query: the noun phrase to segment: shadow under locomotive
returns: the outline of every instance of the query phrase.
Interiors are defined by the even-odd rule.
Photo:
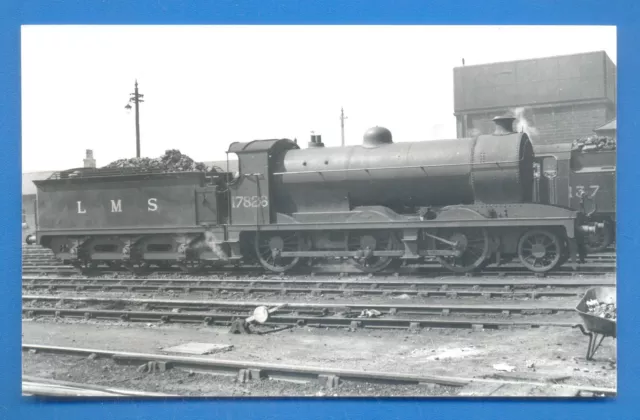
[[[168,173],[136,170],[77,169],[57,173],[46,180],[37,181],[37,243],[51,249],[57,257],[82,268],[123,267],[138,271],[154,266],[195,270],[210,266],[259,262],[267,271],[284,272],[304,262],[345,259],[364,272],[378,272],[395,263],[435,258],[450,271],[464,273],[516,260],[533,272],[548,272],[570,261],[575,269],[586,254],[586,237],[603,227],[583,212],[564,206],[538,203],[534,197],[534,150],[527,134],[514,132],[512,116],[495,117],[496,132],[472,138],[393,143],[390,131],[376,126],[365,133],[363,145],[346,147],[324,147],[319,136],[313,136],[307,150],[288,139],[264,140],[231,144],[228,151],[239,156],[239,172],[234,174],[225,171]]]

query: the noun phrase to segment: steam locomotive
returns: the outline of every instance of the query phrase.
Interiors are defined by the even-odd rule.
[[[313,135],[306,150],[287,138],[232,143],[227,151],[238,156],[239,169],[236,174],[227,171],[167,173],[149,171],[90,169],[63,171],[35,183],[37,188],[37,243],[52,249],[56,256],[79,267],[117,266],[139,271],[154,266],[178,266],[188,271],[210,266],[258,262],[269,272],[284,272],[304,263],[336,258],[346,260],[364,272],[376,272],[403,261],[434,259],[451,272],[464,273],[516,259],[531,272],[548,272],[571,260],[573,268],[586,255],[585,237],[603,226],[588,220],[584,213],[564,206],[534,202],[534,149],[526,133],[513,132],[513,116],[494,117],[495,133],[472,138],[394,143],[390,131],[379,126],[366,131],[361,145],[345,147],[325,147],[320,136]]]
[[[608,248],[615,242],[616,204],[616,152],[614,148],[586,150],[574,147],[570,142],[550,145],[535,145],[534,150],[536,158],[534,164],[534,201],[546,204],[554,204],[572,208],[582,212],[588,216],[588,220],[602,224],[602,228],[587,236],[585,245],[589,253],[601,252]]]

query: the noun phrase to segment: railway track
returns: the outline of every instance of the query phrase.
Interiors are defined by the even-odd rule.
[[[516,313],[522,314],[572,312],[574,308],[570,306],[553,303],[540,304],[506,303],[486,305],[480,304],[457,304],[453,303],[441,304],[400,304],[340,303],[304,303],[288,302],[285,309],[278,312],[324,316],[335,315],[341,313],[356,313],[369,309],[373,309],[384,315],[421,315],[430,314],[447,315],[456,313],[471,314],[495,314],[508,315]],[[23,304],[30,303],[53,303],[57,305],[66,303],[91,305],[106,304],[142,305],[149,310],[171,310],[181,309],[193,312],[206,312],[217,313],[221,311],[244,313],[249,313],[258,306],[266,306],[271,307],[281,305],[283,302],[254,301],[177,300],[145,299],[134,298],[120,299],[97,297],[88,297],[66,296],[59,297],[32,295],[22,295]]]
[[[178,397],[178,395],[174,395],[154,392],[144,392],[126,389],[102,386],[98,386],[91,384],[69,382],[31,376],[23,375],[22,384],[22,388],[23,396],[54,397],[68,397],[72,398],[83,397],[115,397],[146,398],[155,397],[159,398]]]
[[[500,267],[487,267],[483,272],[472,274],[476,276],[493,276],[500,275],[525,276],[553,276],[600,275],[616,271],[616,255],[614,251],[591,255],[575,271],[567,265],[546,274],[538,274],[530,272],[518,264],[510,263]],[[69,265],[65,265],[55,259],[51,251],[40,247],[23,247],[23,275],[41,275],[45,274],[66,275],[75,275],[82,274],[86,275],[133,274],[124,269],[112,270],[103,269],[99,270],[81,269]],[[445,270],[437,263],[425,263],[408,265],[391,270],[385,270],[375,273],[375,277],[393,275],[423,275],[431,277],[443,276],[460,277],[461,275]],[[296,272],[292,272],[291,275],[303,275],[310,274],[314,275],[331,274],[365,276],[367,275],[347,264],[333,264],[324,266],[312,266]],[[264,273],[264,269],[257,265],[238,268],[232,267],[221,267],[206,269],[201,275],[221,274],[226,275],[258,275]],[[160,275],[176,275],[183,272],[178,269],[161,270],[157,269],[151,269],[141,275],[147,276]]]
[[[254,381],[263,379],[293,381],[312,381],[332,390],[346,382],[373,383],[393,385],[405,385],[409,384],[422,385],[428,384],[458,388],[462,391],[474,384],[480,384],[498,389],[506,385],[522,387],[535,387],[545,389],[547,395],[578,396],[587,397],[616,396],[616,389],[587,386],[565,385],[558,386],[547,382],[538,382],[481,378],[468,378],[449,376],[339,369],[326,367],[293,365],[246,361],[216,359],[208,357],[190,357],[161,354],[137,353],[108,350],[52,346],[24,343],[22,347],[23,351],[61,355],[98,358],[107,358],[121,364],[154,366],[161,370],[176,369],[237,377],[239,382]]]
[[[154,292],[203,293],[218,294],[222,293],[299,295],[333,295],[392,296],[403,295],[421,297],[525,297],[534,299],[541,297],[578,297],[589,287],[615,285],[615,278],[582,279],[578,278],[558,279],[535,279],[465,278],[373,280],[369,279],[290,279],[170,278],[79,278],[23,276],[23,289],[27,291],[44,290],[49,292],[64,291],[95,292]]]
[[[427,304],[415,305],[391,304],[368,304],[300,303],[290,302],[281,310],[272,315],[264,325],[273,327],[296,326],[401,329],[416,331],[422,328],[452,328],[495,329],[517,327],[533,328],[543,326],[572,327],[579,322],[571,306],[554,304],[502,304],[498,305],[460,304]],[[209,325],[229,325],[236,319],[248,317],[257,306],[277,307],[280,303],[260,301],[243,302],[221,301],[203,301],[171,300],[36,296],[23,295],[23,315],[28,318],[44,317],[116,320],[131,322],[193,323]],[[378,312],[373,318],[364,313]],[[117,309],[105,309],[98,306],[105,306]],[[504,319],[515,316],[519,319]],[[75,308],[64,308],[67,304]]]
[[[435,264],[414,265],[401,267],[395,270],[385,270],[377,273],[369,274],[362,273],[355,268],[343,265],[319,267],[312,267],[308,270],[303,270],[287,272],[287,275],[303,276],[308,275],[327,275],[381,277],[396,275],[422,275],[426,277],[456,277],[473,276],[477,277],[496,276],[545,277],[563,277],[581,275],[602,275],[615,272],[616,268],[615,263],[607,262],[595,262],[580,265],[576,271],[566,265],[548,273],[533,273],[516,265],[507,265],[499,267],[487,267],[482,272],[462,274],[450,272]],[[23,265],[22,275],[77,275],[96,276],[129,274],[141,277],[160,275],[186,275],[197,276],[224,275],[231,276],[236,275],[278,275],[274,273],[267,273],[259,267],[244,267],[240,268],[222,267],[200,272],[186,273],[177,269],[173,270],[156,270],[152,269],[143,273],[133,273],[125,269],[117,270],[85,270],[66,265]]]

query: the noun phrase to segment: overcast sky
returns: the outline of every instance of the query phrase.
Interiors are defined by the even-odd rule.
[[[155,157],[174,147],[198,161],[222,160],[230,142],[272,138],[296,138],[305,146],[312,130],[321,135],[326,146],[340,145],[340,107],[345,107],[346,144],[359,144],[366,129],[378,125],[391,129],[395,141],[414,141],[457,136],[453,111],[453,67],[460,66],[463,57],[468,65],[604,50],[616,64],[616,27],[574,27],[544,26],[533,27],[361,26],[22,26],[22,172],[80,167],[86,149],[93,149],[99,167],[117,159],[135,157],[134,113],[124,110],[136,78],[146,102],[141,105],[141,139],[143,156]]]

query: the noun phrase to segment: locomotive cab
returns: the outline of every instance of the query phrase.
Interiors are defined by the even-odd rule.
[[[273,204],[272,177],[277,160],[281,159],[283,154],[290,150],[300,149],[296,143],[288,139],[275,139],[271,140],[252,141],[245,143],[236,142],[231,144],[227,153],[234,153],[238,156],[239,174],[228,186],[229,215],[230,214],[229,224],[236,225],[267,225],[275,222],[275,213]]]

